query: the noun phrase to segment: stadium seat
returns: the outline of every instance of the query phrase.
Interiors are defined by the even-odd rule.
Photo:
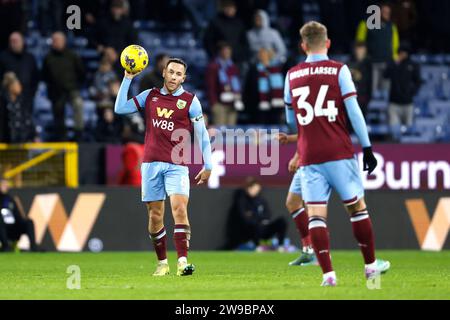
[[[368,110],[386,111],[388,108],[388,104],[386,101],[382,100],[371,100],[368,106]]]
[[[430,141],[433,141],[441,139],[445,136],[445,130],[444,126],[447,122],[441,117],[419,117],[415,119],[414,128],[417,133],[424,137],[430,138]]]
[[[368,125],[368,130],[371,135],[382,135],[380,136],[388,135],[390,131],[389,128],[390,127],[386,124],[377,124],[375,125]]]
[[[422,80],[427,81],[439,82],[440,81],[447,78],[448,76],[449,68],[446,66],[425,65],[421,67],[421,74]]]
[[[443,117],[447,119],[447,121],[450,117],[450,101],[441,101],[433,100],[428,102],[428,109],[430,113],[431,114],[437,117]]]

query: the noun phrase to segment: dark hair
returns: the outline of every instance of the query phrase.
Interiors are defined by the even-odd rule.
[[[113,8],[119,8],[117,7],[123,8],[125,4],[123,0],[113,0],[111,3],[110,7]]]
[[[160,53],[156,55],[155,58],[155,65],[157,64],[161,61],[166,57],[167,57],[169,56],[165,53]]]
[[[356,48],[363,47],[367,47],[366,42],[362,41],[358,41],[354,43],[354,47]]]
[[[218,41],[216,45],[216,48],[217,52],[220,52],[223,48],[228,47],[232,48],[231,47],[231,46],[228,42],[224,41]]]
[[[258,180],[254,177],[250,176],[246,178],[244,186],[245,186],[245,189],[247,189],[257,184],[260,184]]]
[[[179,58],[175,58],[171,57],[166,64],[166,69],[170,63],[175,63],[183,65],[185,69],[185,73],[187,73],[187,66],[186,62]]]
[[[220,9],[224,9],[224,8],[232,6],[236,6],[236,4],[234,0],[223,0],[219,1],[219,7]]]
[[[388,8],[392,9],[391,3],[387,1],[380,1],[378,5],[380,8],[383,7],[390,7]]]

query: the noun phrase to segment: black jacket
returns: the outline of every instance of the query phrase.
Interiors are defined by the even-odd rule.
[[[119,20],[115,20],[110,14],[106,19],[100,20],[97,29],[97,35],[96,39],[98,39],[96,45],[101,45],[114,48],[117,52],[120,56],[120,54],[124,48],[131,44],[135,44],[137,41],[137,34],[130,20],[126,18],[123,18]]]
[[[248,59],[248,44],[244,25],[238,17],[230,18],[222,14],[218,14],[209,24],[205,33],[204,42],[205,48],[208,54],[211,58],[215,56],[217,49],[217,43],[220,41],[225,41],[231,45],[233,52],[233,59],[238,63],[242,62]]]
[[[5,92],[0,92],[0,142],[13,143],[17,143],[32,142],[36,136],[36,132],[32,117],[31,111],[23,104],[23,96],[19,96],[16,101],[12,101]]]
[[[37,66],[36,61],[33,55],[29,53],[24,51],[20,54],[16,54],[9,50],[6,50],[0,54],[0,79],[2,79],[5,72],[11,71],[15,73],[20,81],[23,87],[24,97],[34,97],[37,87],[39,79],[39,72]]]
[[[420,87],[421,83],[420,69],[418,65],[410,60],[411,59],[407,59],[399,63],[391,62],[388,66],[386,70],[384,75],[391,80],[390,98],[390,102],[401,104],[410,104],[413,102],[413,98],[417,93]]]
[[[371,59],[367,58],[361,61],[357,61],[354,59],[347,64],[351,72],[353,81],[354,81],[357,90],[358,96],[364,96],[371,97],[372,93],[372,64]]]
[[[230,213],[230,217],[234,225],[251,225],[255,226],[261,224],[262,221],[270,219],[271,215],[268,204],[264,198],[260,195],[254,197],[250,197],[245,190],[237,190],[233,197],[233,204]]]
[[[144,75],[141,80],[139,84],[139,89],[141,92],[152,88],[162,88],[164,84],[164,79],[158,70],[154,70]]]
[[[393,56],[393,28],[394,26],[392,22],[386,22],[382,21],[380,29],[371,29],[367,30],[367,39],[366,41],[369,54],[372,58],[374,63],[387,62],[391,60]]]
[[[59,93],[74,90],[78,90],[85,78],[85,70],[80,57],[74,52],[68,49],[59,52],[52,49],[44,59],[42,74],[44,80],[47,84],[50,98],[52,98]]]
[[[17,205],[14,199],[8,194],[6,194],[0,193],[0,212],[1,210],[0,219],[6,224],[15,224],[20,222],[24,220],[24,219],[20,213]],[[2,209],[7,209],[5,210]]]

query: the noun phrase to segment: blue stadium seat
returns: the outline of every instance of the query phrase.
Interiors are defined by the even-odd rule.
[[[368,130],[371,135],[388,135],[390,131],[389,128],[390,127],[386,124],[375,124],[373,125],[368,125]]]
[[[429,136],[411,135],[400,136],[400,142],[403,143],[415,143],[419,144],[420,143],[425,143],[423,144],[434,142],[434,139],[430,138]]]
[[[431,100],[433,101],[429,101],[428,105],[428,109],[430,113],[434,116],[439,117],[443,117],[449,119],[450,117],[450,101]]]
[[[449,70],[450,69],[446,66],[422,65],[421,69],[421,74],[422,80],[427,81],[431,81],[438,82],[448,77]]]
[[[431,139],[431,141],[439,140],[445,136],[445,130],[444,126],[447,122],[441,117],[419,117],[415,119],[414,130],[420,135]]]
[[[386,101],[382,100],[371,100],[368,106],[368,109],[371,110],[386,111],[388,108],[388,104]]]

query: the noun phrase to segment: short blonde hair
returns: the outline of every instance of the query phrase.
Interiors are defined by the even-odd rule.
[[[15,73],[10,71],[11,72],[6,72],[3,77],[2,82],[2,87],[7,90],[9,89],[9,88],[14,82],[19,81]]]
[[[314,21],[311,21],[302,26],[300,30],[300,35],[304,43],[311,49],[318,49],[324,46],[328,37],[327,30],[326,26],[318,22]]]

